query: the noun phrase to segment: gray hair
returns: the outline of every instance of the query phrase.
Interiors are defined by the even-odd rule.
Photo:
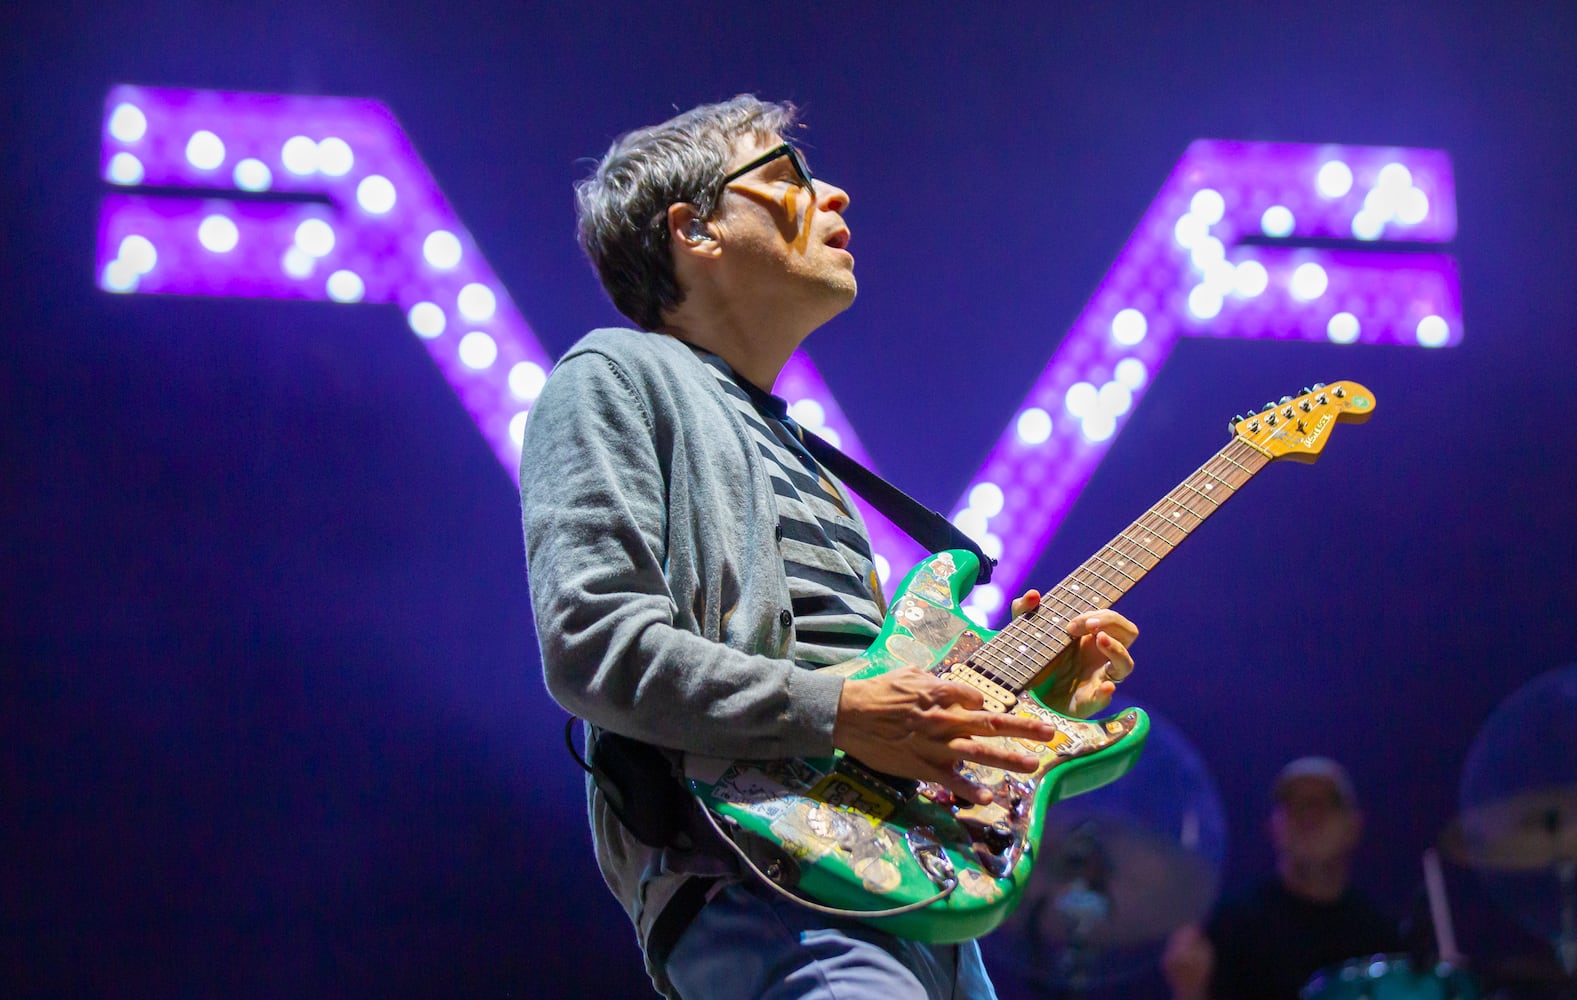
[[[662,323],[662,314],[684,300],[674,271],[667,212],[670,204],[694,203],[704,219],[714,213],[722,191],[721,183],[736,140],[745,135],[782,136],[793,125],[798,110],[789,102],[764,102],[747,93],[725,102],[699,106],[658,125],[633,131],[617,138],[591,175],[576,184],[578,238],[616,308],[644,329],[653,331]]]

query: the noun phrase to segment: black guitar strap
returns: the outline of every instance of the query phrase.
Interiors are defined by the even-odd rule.
[[[985,555],[978,545],[939,512],[930,509],[809,430],[791,424],[812,456],[927,550],[962,549],[972,552],[980,560],[977,583],[989,582],[996,562]]]
[[[933,552],[948,549],[964,549],[974,554],[980,562],[976,583],[989,583],[995,563],[977,544],[939,512],[928,508],[819,436],[801,426],[788,415],[786,401],[763,390],[737,375],[733,380],[750,398],[758,412],[781,422],[796,434],[808,453],[924,548]]]

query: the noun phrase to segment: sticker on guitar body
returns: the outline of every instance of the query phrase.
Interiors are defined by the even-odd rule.
[[[968,628],[967,620],[939,609],[929,602],[907,594],[895,606],[895,621],[930,651],[940,651]]]
[[[1011,711],[1016,714],[1032,717],[1055,726],[1057,731],[1051,741],[1044,743],[1027,740],[1002,738],[1002,742],[1010,742],[1025,751],[1040,755],[1043,768],[1035,773],[1038,778],[1060,761],[1081,756],[1110,745],[1132,730],[1137,721],[1136,713],[1131,710],[1104,722],[1072,718],[1050,711],[1029,698],[1021,698]]]
[[[951,578],[958,568],[950,552],[945,551],[936,554],[925,564],[909,583],[907,590],[908,594],[923,598],[943,608],[955,607],[951,589]]]
[[[898,869],[887,857],[897,843],[889,829],[860,813],[800,798],[771,824],[771,830],[786,850],[803,860],[818,860],[836,851],[844,854],[844,861],[860,876],[869,891],[888,892],[898,885]]]
[[[805,759],[788,758],[775,760],[733,763],[716,781],[711,793],[716,798],[771,822],[788,812],[798,803],[808,802],[804,795],[825,777],[825,772],[814,767]]]

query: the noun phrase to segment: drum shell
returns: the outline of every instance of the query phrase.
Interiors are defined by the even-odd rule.
[[[1464,969],[1444,962],[1416,969],[1406,955],[1377,955],[1370,958],[1354,960],[1322,970],[1314,975],[1300,993],[1301,1000],[1481,1000],[1477,985]]]

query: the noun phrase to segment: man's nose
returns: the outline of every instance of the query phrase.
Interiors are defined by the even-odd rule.
[[[818,208],[828,211],[840,211],[847,208],[851,202],[847,191],[836,185],[822,180],[818,178],[814,183],[816,188]]]

